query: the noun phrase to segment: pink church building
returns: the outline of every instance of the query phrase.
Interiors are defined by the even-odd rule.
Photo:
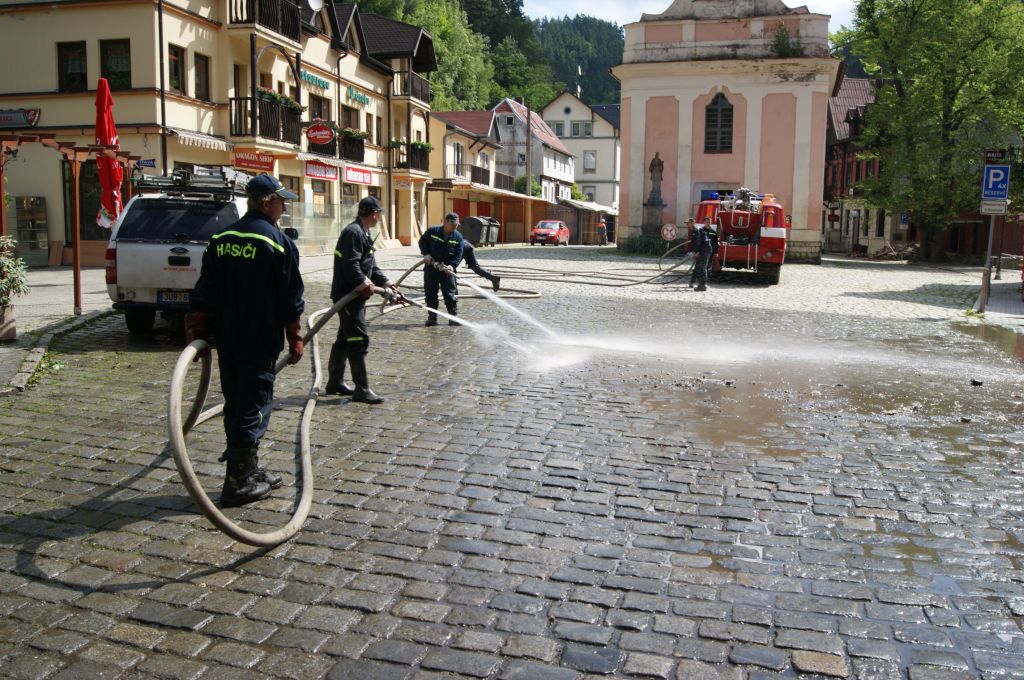
[[[620,240],[640,233],[658,233],[647,204],[653,186],[649,165],[657,152],[663,164],[660,188],[662,208],[653,214],[661,223],[681,224],[693,215],[700,201],[714,192],[729,193],[743,186],[777,196],[792,221],[788,260],[820,260],[822,211],[828,101],[837,77],[839,62],[828,55],[828,15],[810,13],[806,7],[789,8],[780,0],[676,0],[662,14],[643,14],[640,21],[626,25],[623,60],[612,72],[621,81],[622,181],[620,191]]]

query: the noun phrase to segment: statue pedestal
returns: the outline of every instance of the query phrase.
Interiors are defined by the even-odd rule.
[[[645,236],[661,237],[662,217],[662,213],[666,204],[661,201],[659,197],[652,196],[650,200],[645,204],[645,217],[642,232]]]

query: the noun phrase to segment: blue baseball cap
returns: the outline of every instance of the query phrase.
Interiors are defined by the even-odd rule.
[[[276,194],[286,199],[297,199],[298,195],[285,188],[283,184],[275,177],[266,173],[263,173],[252,178],[248,183],[246,187],[246,191],[249,196],[256,198],[261,198],[272,194]]]

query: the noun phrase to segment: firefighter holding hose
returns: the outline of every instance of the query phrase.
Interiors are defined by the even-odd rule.
[[[463,237],[457,230],[460,222],[458,213],[451,212],[446,215],[444,224],[426,229],[419,241],[419,249],[425,259],[424,272],[424,288],[426,303],[429,309],[436,310],[438,306],[438,289],[442,293],[448,314],[456,317],[458,313],[457,281],[455,271],[463,258]],[[429,311],[426,326],[437,326],[437,315]],[[448,325],[457,326],[460,322],[450,319]]]
[[[216,340],[221,387],[224,398],[223,416],[227,447],[220,460],[227,463],[220,501],[221,507],[233,507],[260,500],[282,485],[282,477],[259,466],[258,446],[268,427],[273,401],[276,361],[287,337],[290,365],[302,359],[303,347],[300,318],[304,310],[304,286],[299,269],[299,253],[294,243],[276,225],[286,208],[285,200],[298,198],[275,177],[262,173],[247,183],[248,209],[244,217],[213,235],[203,256],[200,278],[190,296],[190,312],[184,317],[188,342],[198,339]]]
[[[360,199],[357,210],[357,218],[342,230],[334,252],[334,271],[330,298],[336,302],[354,290],[360,295],[339,312],[340,326],[336,340],[331,351],[328,368],[329,377],[325,388],[326,394],[351,395],[351,401],[377,405],[385,400],[369,387],[365,360],[369,346],[369,334],[365,316],[365,304],[378,288],[387,289],[395,296],[400,297],[398,290],[378,266],[374,256],[373,240],[369,231],[378,222],[383,209],[378,200],[371,195]],[[346,361],[351,369],[355,389],[343,383]]]

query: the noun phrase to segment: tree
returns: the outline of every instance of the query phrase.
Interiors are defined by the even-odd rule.
[[[514,184],[514,190],[518,193],[526,195],[527,179],[527,175],[524,174],[516,178]],[[535,177],[531,176],[530,178],[531,182],[530,183],[531,191],[529,195],[536,197],[541,197],[542,193],[540,184]]]
[[[410,24],[423,27],[432,36],[439,69],[430,75],[432,94],[432,107],[438,110],[480,110],[485,108],[490,101],[493,67],[487,57],[487,40],[472,30],[458,0],[432,0],[428,2],[421,2],[402,20]]]
[[[494,85],[491,91],[491,101],[497,101],[510,96],[523,96],[526,103],[534,109],[539,109],[551,101],[557,94],[560,83],[555,83],[551,70],[546,63],[531,64],[527,56],[520,48],[514,37],[508,36],[502,40],[492,56],[494,67]]]
[[[590,105],[619,103],[620,97],[619,82],[609,74],[609,69],[621,62],[624,45],[624,37],[621,27],[613,23],[583,15],[578,15],[572,18],[550,19],[536,22],[537,36],[543,48],[547,63],[552,65],[555,79],[568,85],[567,89],[575,94],[577,83],[580,87],[582,100]]]
[[[866,199],[893,214],[909,210],[913,222],[921,231],[923,257],[935,257],[938,237],[952,218],[978,208],[984,148],[1003,147],[1020,137],[1020,122],[1024,117],[1024,50],[1018,37],[1024,32],[1024,5],[1018,0],[859,0],[853,28],[838,32],[833,39],[863,61],[867,73],[878,80],[876,102],[867,109],[863,140],[866,158],[880,160],[880,176],[862,183]]]

